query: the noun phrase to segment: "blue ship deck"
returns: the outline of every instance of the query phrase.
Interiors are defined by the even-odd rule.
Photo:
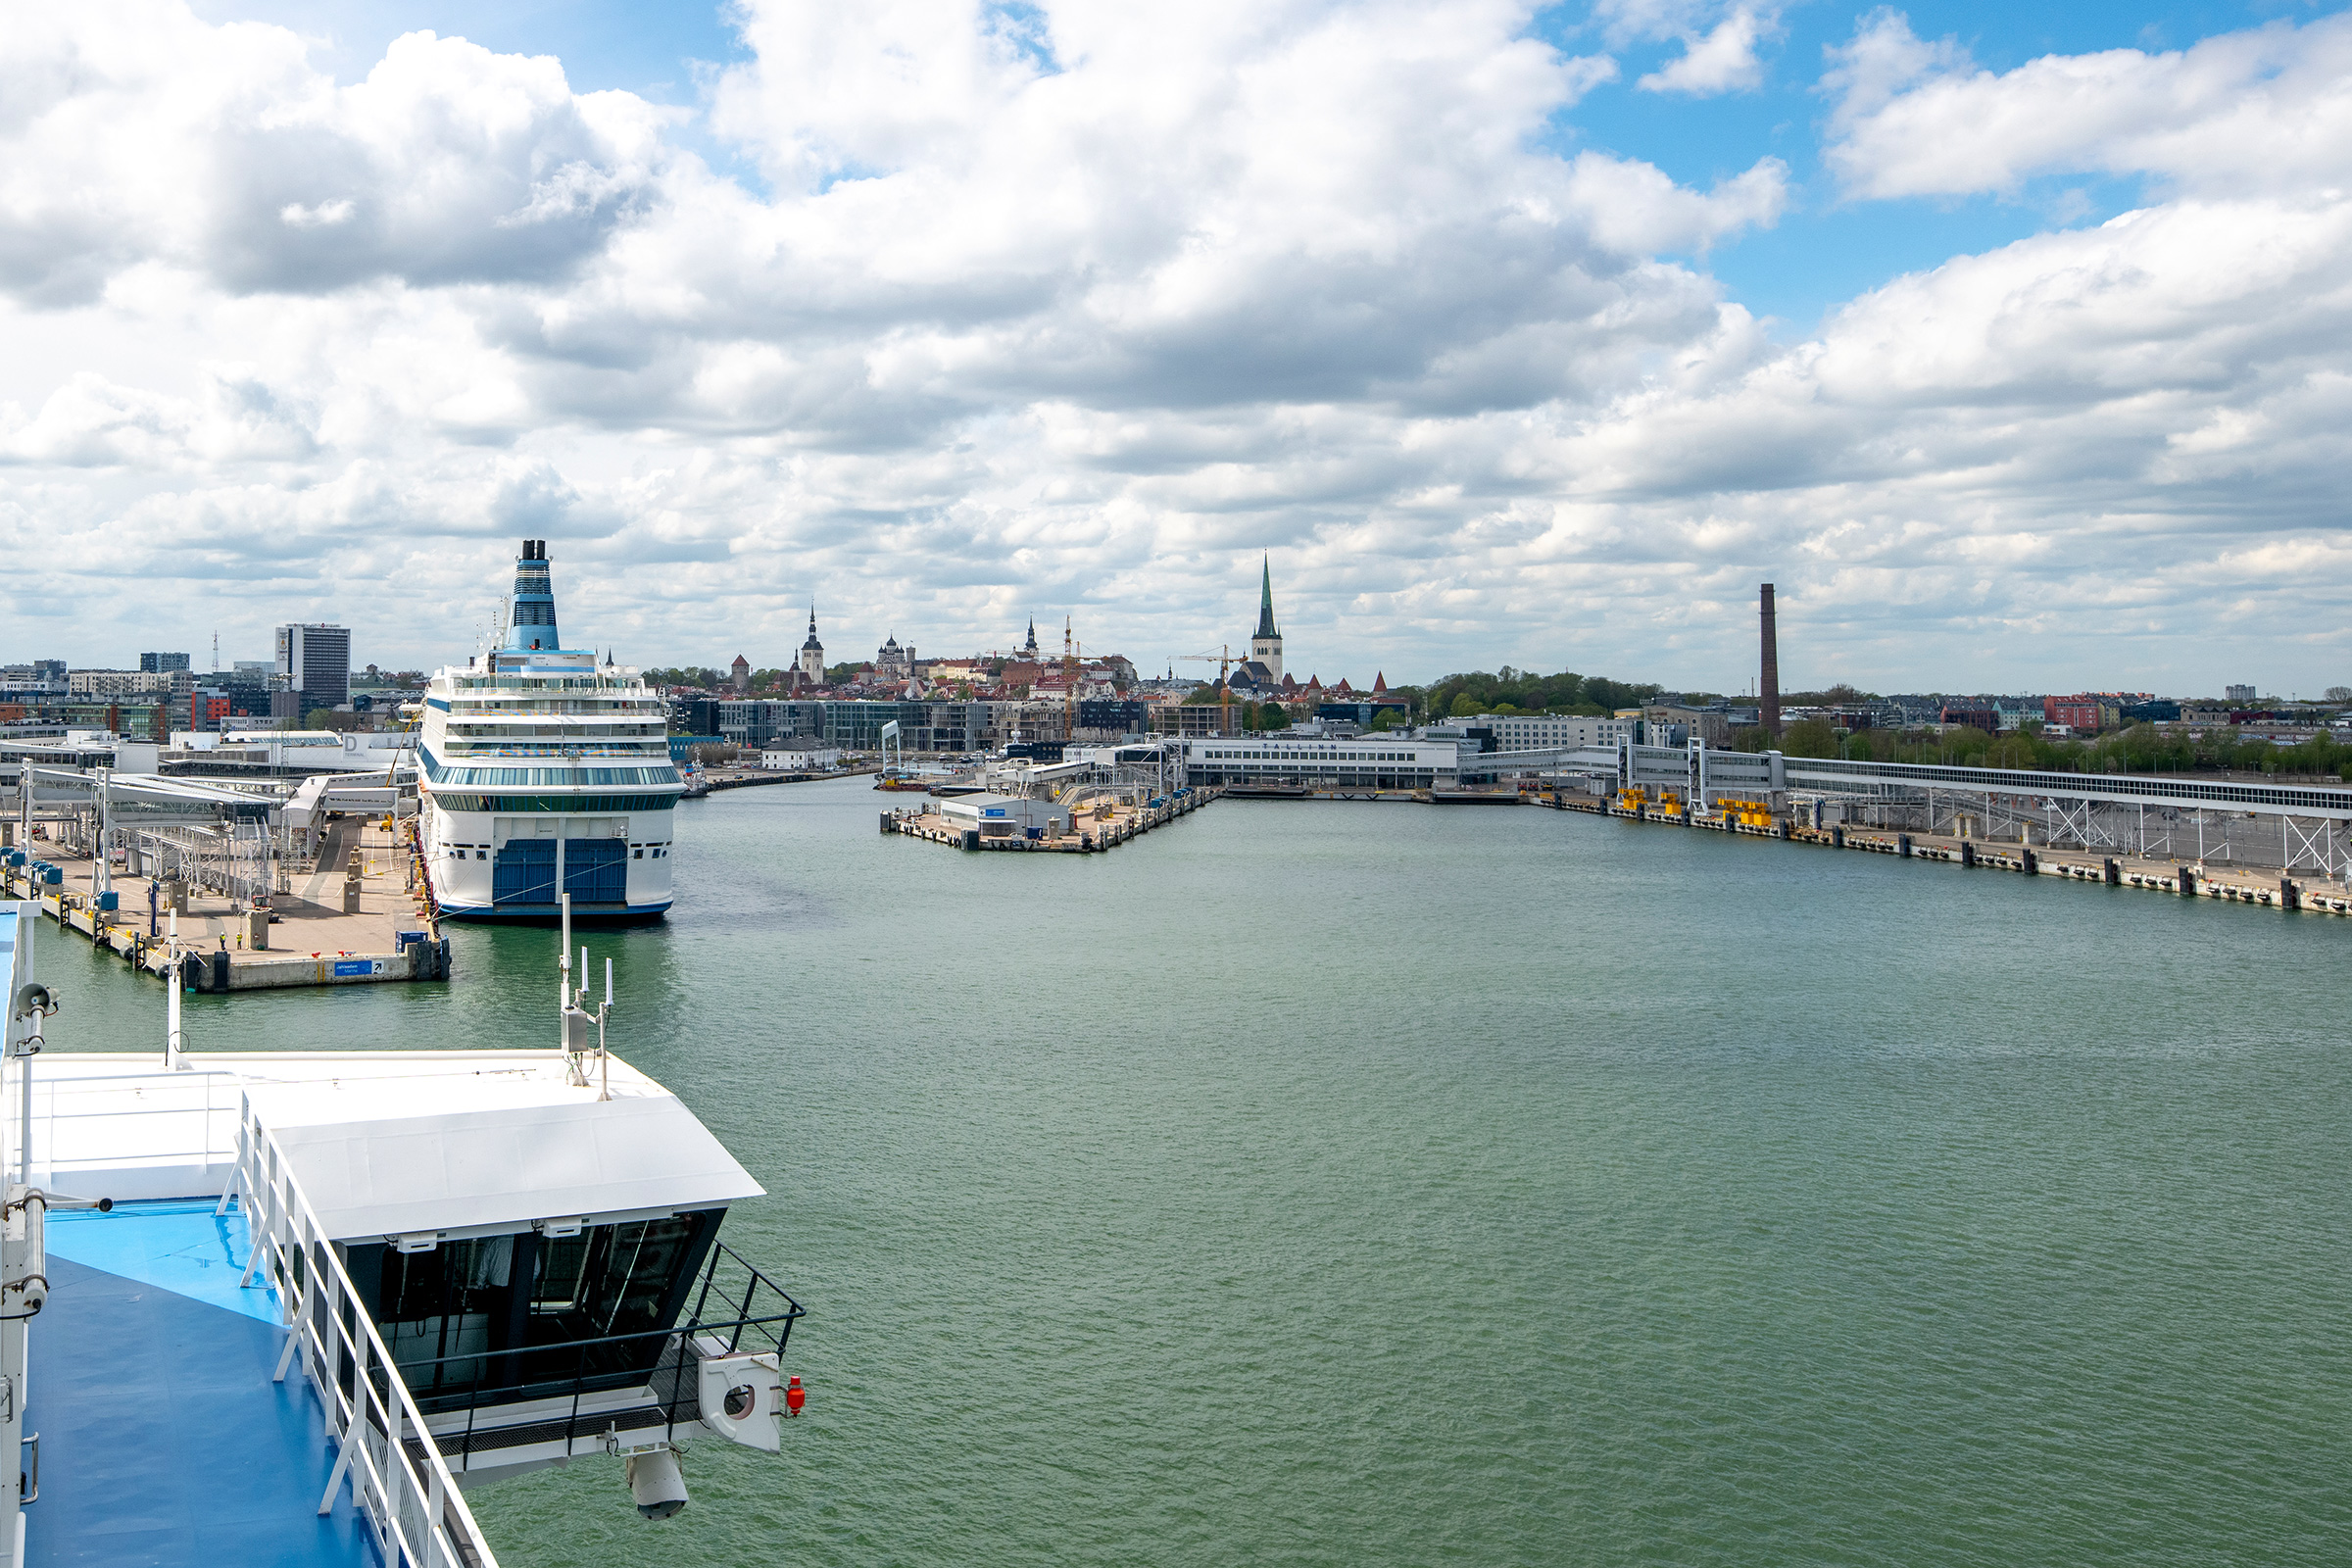
[[[342,1486],[330,1514],[316,1512],[333,1461],[318,1400],[298,1370],[278,1384],[270,1380],[282,1341],[275,1294],[236,1284],[248,1244],[242,1215],[214,1216],[212,1200],[122,1205],[110,1214],[65,1211],[48,1218],[49,1303],[31,1325],[28,1429],[40,1433],[39,1496],[24,1511],[29,1568],[372,1568],[378,1561],[369,1530]]]

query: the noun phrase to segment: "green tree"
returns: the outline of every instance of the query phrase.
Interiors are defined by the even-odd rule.
[[[1261,730],[1276,731],[1290,728],[1292,721],[1289,712],[1280,703],[1269,703],[1260,706],[1258,726]]]
[[[332,728],[335,715],[331,710],[324,708],[316,708],[307,711],[303,718],[303,727],[307,729],[321,730]]]
[[[1450,716],[1459,718],[1475,716],[1486,710],[1483,705],[1472,695],[1465,693],[1455,697],[1452,701],[1449,710]]]
[[[1839,747],[1833,727],[1826,718],[1813,717],[1800,720],[1786,727],[1779,749],[1787,756],[1825,759],[1838,757]]]

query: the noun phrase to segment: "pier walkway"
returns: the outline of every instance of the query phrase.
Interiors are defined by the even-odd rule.
[[[1785,820],[1747,821],[1734,813],[1646,805],[1630,808],[1612,802],[1554,793],[1540,803],[1553,808],[1649,824],[1678,826],[1888,856],[1921,862],[2005,871],[2292,910],[2352,916],[2352,879],[2074,849],[2056,849],[2016,840],[1992,840],[1838,825],[1818,828]]]
[[[1167,799],[1161,806],[1134,806],[1104,802],[1081,814],[1069,832],[1033,838],[1018,834],[991,836],[974,829],[956,827],[938,815],[934,805],[921,809],[893,809],[880,813],[880,828],[884,835],[899,834],[965,850],[988,852],[1089,854],[1105,852],[1188,814],[1225,793],[1219,788],[1197,788]]]

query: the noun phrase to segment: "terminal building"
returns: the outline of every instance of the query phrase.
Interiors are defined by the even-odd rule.
[[[1453,789],[1465,780],[1464,756],[1477,757],[1477,745],[1454,739],[1409,739],[1378,733],[1355,737],[1298,736],[1278,733],[1181,740],[1185,784],[1192,786],[1301,786],[1314,789]]]

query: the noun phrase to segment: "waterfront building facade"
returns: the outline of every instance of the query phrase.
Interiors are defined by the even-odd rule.
[[[1403,738],[1377,734],[1347,738],[1331,736],[1294,736],[1280,733],[1186,739],[1182,743],[1183,782],[1188,785],[1258,785],[1327,789],[1450,789],[1460,783],[1465,743],[1453,738]]]
[[[1505,752],[1558,748],[1614,747],[1622,741],[1642,741],[1643,720],[1624,717],[1601,717],[1530,713],[1507,715],[1488,713],[1454,719],[1434,727],[1432,733],[1494,740],[1493,750]]]

